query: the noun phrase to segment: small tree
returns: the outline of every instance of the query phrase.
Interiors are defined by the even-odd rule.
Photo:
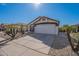
[[[72,32],[77,32],[77,28],[78,30],[77,26],[71,26],[72,28]]]
[[[78,27],[74,26],[64,25],[63,26],[59,28],[59,30],[67,32],[67,31],[70,32],[76,32],[77,28]]]
[[[68,25],[64,25],[61,27],[59,27],[59,30],[61,31],[68,32],[66,31],[71,31],[71,27]]]

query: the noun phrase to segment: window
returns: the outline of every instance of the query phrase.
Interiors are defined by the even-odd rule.
[[[46,19],[42,19],[42,21],[46,21]]]

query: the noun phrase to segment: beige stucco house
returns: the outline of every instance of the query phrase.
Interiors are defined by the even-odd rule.
[[[56,20],[43,16],[40,16],[38,17],[34,20],[28,24],[28,31],[31,32],[38,33],[51,34],[58,34],[58,30],[59,22],[60,21]]]

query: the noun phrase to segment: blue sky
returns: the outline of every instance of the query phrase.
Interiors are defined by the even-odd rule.
[[[60,21],[60,25],[68,24],[72,25],[70,24],[79,24],[79,4],[75,3],[76,4],[71,3],[73,4],[69,3],[71,4],[65,3],[42,3],[36,6],[36,4],[32,3],[18,4],[10,4],[12,3],[8,4],[9,3],[5,4],[0,4],[0,23],[9,23],[7,24],[16,23],[29,23],[30,22],[39,16],[47,16],[47,17],[55,19]]]

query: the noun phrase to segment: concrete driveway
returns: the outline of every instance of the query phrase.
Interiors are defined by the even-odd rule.
[[[9,42],[6,44],[0,47],[0,55],[4,55],[15,56],[25,56],[29,55],[30,56],[35,56],[33,55],[37,56],[35,55],[41,56],[39,55],[43,56],[41,55],[45,56],[43,55],[48,55],[50,49],[53,42],[55,38],[55,35],[39,34],[36,34],[32,33],[34,34],[29,34],[25,36],[14,40]]]

